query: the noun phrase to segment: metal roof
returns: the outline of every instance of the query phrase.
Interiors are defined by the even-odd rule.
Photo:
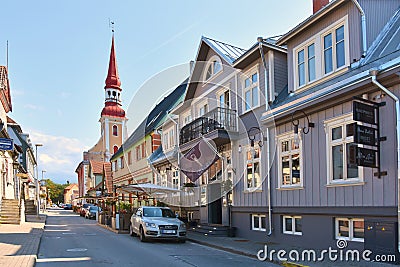
[[[246,50],[238,47],[219,41],[209,38],[203,36],[202,39],[205,42],[217,52],[219,52],[219,54],[223,55],[226,60],[231,64],[238,58],[248,50]]]

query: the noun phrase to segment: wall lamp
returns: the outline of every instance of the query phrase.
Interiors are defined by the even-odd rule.
[[[258,127],[252,127],[247,131],[248,135],[248,139],[249,137],[251,147],[254,147],[255,143],[256,136],[259,134],[260,134],[260,137],[258,141],[258,144],[260,148],[263,146],[264,137],[262,132],[260,128]]]
[[[304,134],[308,134],[310,130],[310,128],[314,128],[315,126],[315,124],[311,122],[310,123],[309,116],[302,110],[296,110],[292,113],[291,120],[293,125],[294,139],[294,143],[297,147],[298,146],[300,141],[299,138],[299,120],[298,118],[294,119],[294,115],[299,112],[303,114],[305,118],[306,122],[304,124],[304,128],[303,126],[302,131]]]

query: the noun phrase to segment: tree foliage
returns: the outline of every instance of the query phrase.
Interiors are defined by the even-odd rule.
[[[49,196],[53,203],[60,203],[64,202],[64,189],[69,185],[67,184],[59,184],[55,183],[51,180],[50,179],[46,179],[45,182],[46,188],[47,186]]]

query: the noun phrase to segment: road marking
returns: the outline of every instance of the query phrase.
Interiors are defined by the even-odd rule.
[[[76,233],[71,232],[69,233],[61,233],[64,235],[75,235]]]
[[[68,249],[65,251],[70,252],[80,252],[87,251],[87,249],[85,248],[71,248],[73,249]]]
[[[37,262],[64,262],[81,261],[88,261],[92,259],[89,257],[78,257],[76,258],[41,258],[43,259],[39,258],[35,261]]]
[[[82,235],[86,236],[94,236],[97,234],[93,233],[86,233]]]

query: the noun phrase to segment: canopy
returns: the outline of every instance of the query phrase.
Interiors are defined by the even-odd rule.
[[[171,193],[178,192],[181,190],[172,188],[160,186],[155,184],[147,183],[143,183],[145,184],[132,184],[123,186],[119,188],[117,188],[117,192],[122,193],[146,193],[149,195],[167,193]]]

